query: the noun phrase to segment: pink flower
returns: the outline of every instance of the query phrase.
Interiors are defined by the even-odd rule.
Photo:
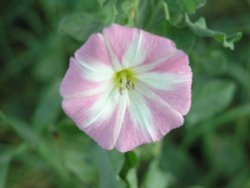
[[[115,148],[121,152],[125,152],[133,149],[141,144],[155,142],[159,140],[171,130],[182,125],[184,121],[183,116],[189,111],[191,102],[191,90],[192,74],[187,55],[180,50],[176,49],[175,45],[171,40],[151,34],[142,30],[134,28],[130,28],[115,24],[110,27],[104,29],[103,33],[96,33],[91,36],[85,44],[76,51],[75,56],[70,59],[70,65],[61,85],[60,92],[63,97],[62,107],[67,115],[72,118],[78,127],[97,142],[102,148],[110,150]]]

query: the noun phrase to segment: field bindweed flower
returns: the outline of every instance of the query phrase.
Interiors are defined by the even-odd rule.
[[[187,56],[183,51],[176,49],[175,45],[171,40],[151,34],[142,30],[113,24],[112,26],[104,29],[102,33],[96,33],[90,36],[86,43],[76,51],[75,56],[71,58],[69,67],[61,85],[60,92],[63,98],[62,106],[66,114],[71,117],[78,127],[97,142],[102,148],[110,150],[115,148],[121,152],[129,151],[142,144],[156,142],[169,132],[169,131],[182,125],[184,121],[183,116],[189,111],[191,102],[191,92],[192,74]]]

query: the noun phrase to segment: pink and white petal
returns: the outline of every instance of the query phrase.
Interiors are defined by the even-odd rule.
[[[141,144],[150,143],[152,142],[151,138],[149,138],[147,134],[144,133],[144,129],[140,128],[143,126],[140,126],[132,121],[132,114],[128,112],[128,109],[125,114],[125,117],[122,126],[120,135],[118,141],[116,145],[116,149],[121,152],[126,152],[132,150]]]
[[[141,131],[142,129],[147,137],[151,142],[155,140],[155,131],[153,127],[152,126],[153,122],[153,118],[150,112],[150,110],[146,104],[143,96],[136,91],[130,91],[129,95],[130,97],[130,104],[128,107],[129,112],[132,118],[133,123],[136,124],[137,124],[138,128],[140,125]]]
[[[90,117],[89,110],[89,109],[100,97],[100,95],[94,95],[92,96],[85,97],[69,98],[64,98],[62,103],[62,107],[65,113],[74,121],[76,125],[80,128],[80,127],[84,121]]]
[[[152,67],[151,72],[158,71],[164,72],[177,74],[181,76],[192,77],[192,74],[191,69],[189,65],[189,61],[188,57],[183,51],[179,50],[177,50],[171,57],[167,59],[164,63],[158,64],[158,66],[156,66]]]
[[[151,113],[153,117],[154,128],[156,131],[156,135],[157,141],[159,140],[173,129],[180,127],[184,122],[183,116],[169,105],[160,100],[156,100],[151,98],[145,97],[146,103],[149,107],[151,111]]]
[[[128,107],[125,113],[125,117],[122,126],[120,135],[118,141],[116,145],[116,149],[121,152],[126,152],[131,150],[135,148],[139,145],[147,143],[150,143],[154,141],[154,131],[151,126],[152,126],[152,117],[150,113],[150,110],[145,104],[142,97],[138,97],[138,94],[134,93],[135,94],[130,94],[134,91],[131,91],[129,94],[130,101],[128,105]]]
[[[143,93],[145,100],[147,104],[150,108],[154,118],[165,118],[169,118],[169,120],[164,122],[169,123],[168,127],[170,130],[179,126],[183,124],[184,120],[182,115],[179,111],[174,108],[162,98],[161,97],[161,96],[156,93],[149,88],[144,86],[145,85],[139,84],[141,85],[137,86],[137,89],[139,93]],[[156,115],[161,113],[167,113],[162,117],[158,115]]]
[[[159,97],[176,110],[182,115],[186,115],[190,109],[191,103],[191,79],[182,80],[177,77],[174,81],[169,80],[168,82],[163,76],[162,79],[164,83],[160,83],[156,84],[153,87],[152,84],[148,81],[143,81],[145,82],[139,81],[138,80],[138,84],[144,87],[141,92],[142,93],[147,93],[148,95],[148,92],[154,93],[156,97]],[[146,92],[145,88],[148,88]]]
[[[78,61],[88,63],[89,65],[98,63],[99,64],[103,64],[110,67],[112,66],[106,46],[102,34],[98,33],[94,33],[96,34],[92,34],[84,44],[76,51],[75,56],[75,57]]]
[[[103,121],[101,123],[100,121],[98,122],[93,123],[92,125],[82,130],[83,131],[90,137],[101,147],[104,149],[111,150],[114,148],[115,138],[116,137],[114,129],[116,128],[114,123],[116,115],[117,115],[117,111],[113,110],[112,115]]]
[[[143,63],[145,60],[147,56],[147,52],[144,47],[143,44],[143,43],[145,39],[143,37],[142,30],[137,30],[137,32],[134,32],[133,38],[125,52],[122,59],[122,63],[124,67],[125,68],[132,67]]]
[[[186,82],[185,82],[175,85],[172,89],[167,91],[161,90],[159,90],[151,88],[153,92],[157,94],[160,97],[167,103],[181,114],[184,115],[185,115],[189,112],[191,105],[191,80]]]
[[[113,69],[110,67],[106,65],[98,63],[84,62],[83,62],[76,60],[76,63],[81,71],[85,78],[92,81],[99,82],[111,80],[114,73]]]
[[[123,64],[123,68],[132,67],[143,64],[148,64],[154,62],[161,58],[165,58],[171,53],[176,50],[174,43],[170,40],[166,38],[154,35],[145,31],[134,28],[130,28],[122,26],[115,24],[114,23],[111,27],[107,28],[103,31],[104,36],[110,44],[111,48],[117,56],[119,60]]]
[[[142,82],[146,84],[146,85],[156,89],[168,91],[175,87],[177,85],[187,82],[191,80],[190,75],[180,75],[171,73],[153,72],[148,72],[150,73],[146,73],[138,74],[136,78],[137,78],[139,82]]]
[[[93,95],[81,97],[78,97],[64,98],[62,105],[63,108],[66,114],[73,119],[73,120],[81,130],[89,126],[93,123],[104,119],[111,114],[113,108],[112,108],[115,104],[117,100],[117,95],[113,95],[113,88],[111,88],[105,92]]]
[[[111,91],[104,94],[91,96],[87,97],[63,99],[63,108],[66,114],[75,122],[79,129],[80,129],[96,141],[99,145],[105,149],[113,149],[115,145],[117,139],[120,132],[119,126],[115,123],[117,118],[117,117],[124,118],[118,115],[121,111],[118,104],[119,99],[118,92]]]
[[[178,50],[178,53],[170,58],[170,59],[163,64],[150,70],[150,72],[138,73],[137,77],[139,81],[143,83],[175,109],[183,115],[187,114],[190,108],[191,104],[191,96],[192,74],[191,69],[188,63],[188,59],[186,55],[182,52]]]
[[[161,59],[165,59],[169,58],[169,56],[173,54],[176,50],[175,44],[169,39],[159,36],[158,36],[142,30],[140,30],[141,44],[141,50],[144,51],[145,51],[146,55],[143,62],[140,63],[142,64],[134,64],[134,66],[151,64],[160,60]]]
[[[79,97],[93,95],[102,93],[106,91],[112,86],[111,81],[112,83],[112,77],[113,71],[107,67],[106,68],[102,68],[104,74],[100,74],[96,72],[95,71],[96,68],[98,72],[99,70],[98,66],[92,67],[93,71],[92,71],[85,69],[79,65],[78,61],[73,58],[71,58],[69,67],[65,75],[60,87],[60,94],[65,98]]]
[[[93,89],[100,86],[101,84],[94,81],[89,80],[85,78],[84,77],[83,73],[73,58],[71,58],[69,67],[65,75],[60,87],[60,92],[61,96],[69,98],[82,93],[87,90]]]
[[[120,96],[118,100],[113,104],[113,108],[111,109],[110,113],[106,114],[106,117],[98,120],[94,122],[90,125],[85,128],[83,126],[82,130],[97,142],[101,147],[105,149],[110,150],[114,148],[120,135],[121,130],[123,121],[125,117],[125,113],[127,105],[127,98],[123,95],[124,96]],[[103,110],[105,111],[107,110],[104,105]]]
[[[102,121],[98,121],[93,123],[89,126],[80,130],[84,131],[88,136],[89,136],[96,141],[97,144],[103,148],[109,150],[113,149],[116,140],[116,136],[115,131],[114,131],[116,127],[114,122],[115,122],[117,114],[118,113],[116,108],[115,106],[110,116],[106,116],[108,117]]]
[[[139,30],[135,28],[131,28],[123,26],[117,25],[118,24],[113,24],[112,26],[105,29],[104,29],[103,33],[104,37],[112,50],[117,57],[120,63],[124,61],[125,61],[123,64],[124,67],[122,68],[126,68],[130,62],[127,62],[130,60],[128,56],[132,55],[134,56],[135,55],[135,51],[133,51],[133,50],[137,48],[139,37]],[[125,58],[124,59],[125,54],[127,54]],[[133,55],[131,52],[134,52]]]
[[[183,119],[181,115],[169,106],[165,106],[160,103],[149,98],[143,96],[137,93],[132,93],[134,94],[130,94],[130,103],[127,110],[119,139],[117,143],[116,148],[121,152],[125,152],[133,149],[139,145],[147,143],[150,143],[158,141],[172,129],[178,127],[183,124]]]
[[[137,74],[148,72],[152,72],[156,71],[163,72],[168,72],[181,73],[185,74],[186,72],[190,72],[189,61],[188,57],[183,51],[179,50],[174,50],[170,53],[166,54],[166,56],[158,59],[155,61],[148,64],[143,64],[139,66],[133,68]]]

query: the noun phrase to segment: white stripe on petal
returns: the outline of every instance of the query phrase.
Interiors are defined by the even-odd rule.
[[[138,93],[142,93],[140,94],[145,95],[146,93],[146,97],[150,98],[151,99],[161,105],[168,109],[173,113],[180,117],[181,118],[183,118],[181,114],[165,101],[158,95],[151,90],[146,86],[143,84],[137,84],[137,87],[136,88]]]
[[[125,68],[132,66],[136,66],[140,64],[142,64],[146,57],[147,51],[146,53],[146,49],[142,49],[143,43],[143,36],[141,30],[137,30],[137,33],[136,31],[132,41],[131,42],[125,53],[123,57],[122,62]]]
[[[157,60],[153,62],[146,64],[142,64],[138,66],[133,66],[133,69],[137,74],[147,72],[151,70],[164,63],[172,57],[179,51],[175,50],[171,52],[166,56],[161,58],[160,58]]]
[[[84,129],[91,125],[92,124],[97,122],[101,122],[110,117],[110,116],[113,112],[115,107],[117,104],[119,97],[119,95],[116,89],[113,89],[107,92],[106,92],[98,98],[98,99],[89,110],[90,117],[86,120],[85,120],[81,126],[82,129]]]
[[[118,111],[116,120],[115,124],[114,137],[114,146],[115,146],[119,138],[121,130],[125,115],[126,111],[129,101],[128,95],[126,91],[122,96],[120,96],[118,104]]]
[[[93,62],[89,62],[87,63],[83,61],[77,60],[77,58],[75,62],[80,69],[84,78],[94,82],[106,81],[111,79],[114,72],[112,68],[100,63]]]
[[[114,70],[116,70],[117,71],[122,69],[120,62],[119,64],[119,60],[118,58],[114,52],[107,38],[104,34],[102,35],[103,34],[99,34],[99,36],[104,43],[107,49],[111,63],[112,63]]]
[[[190,76],[182,76],[172,73],[151,72],[147,73],[137,74],[137,79],[142,82],[151,87],[162,90],[170,90],[178,84],[188,81],[191,79]]]
[[[103,94],[111,91],[113,87],[113,83],[109,82],[108,82],[101,84],[102,85],[95,87],[97,88],[91,89],[90,89],[83,91],[82,92],[69,95],[65,95],[64,98],[67,99],[74,98],[87,97],[95,95]]]
[[[131,117],[134,124],[140,126],[141,128],[141,130],[145,130],[146,135],[148,135],[152,141],[154,141],[156,140],[155,135],[155,131],[153,125],[153,118],[151,114],[150,110],[146,103],[145,103],[143,95],[141,95],[134,91],[130,91],[129,94],[130,103],[128,107],[129,112]]]

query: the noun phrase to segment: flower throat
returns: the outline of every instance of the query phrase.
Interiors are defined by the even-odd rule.
[[[133,71],[129,69],[124,69],[116,73],[115,74],[113,78],[114,84],[119,90],[120,95],[122,95],[127,89],[127,91],[132,90],[135,88],[135,84],[136,80],[135,75]]]

